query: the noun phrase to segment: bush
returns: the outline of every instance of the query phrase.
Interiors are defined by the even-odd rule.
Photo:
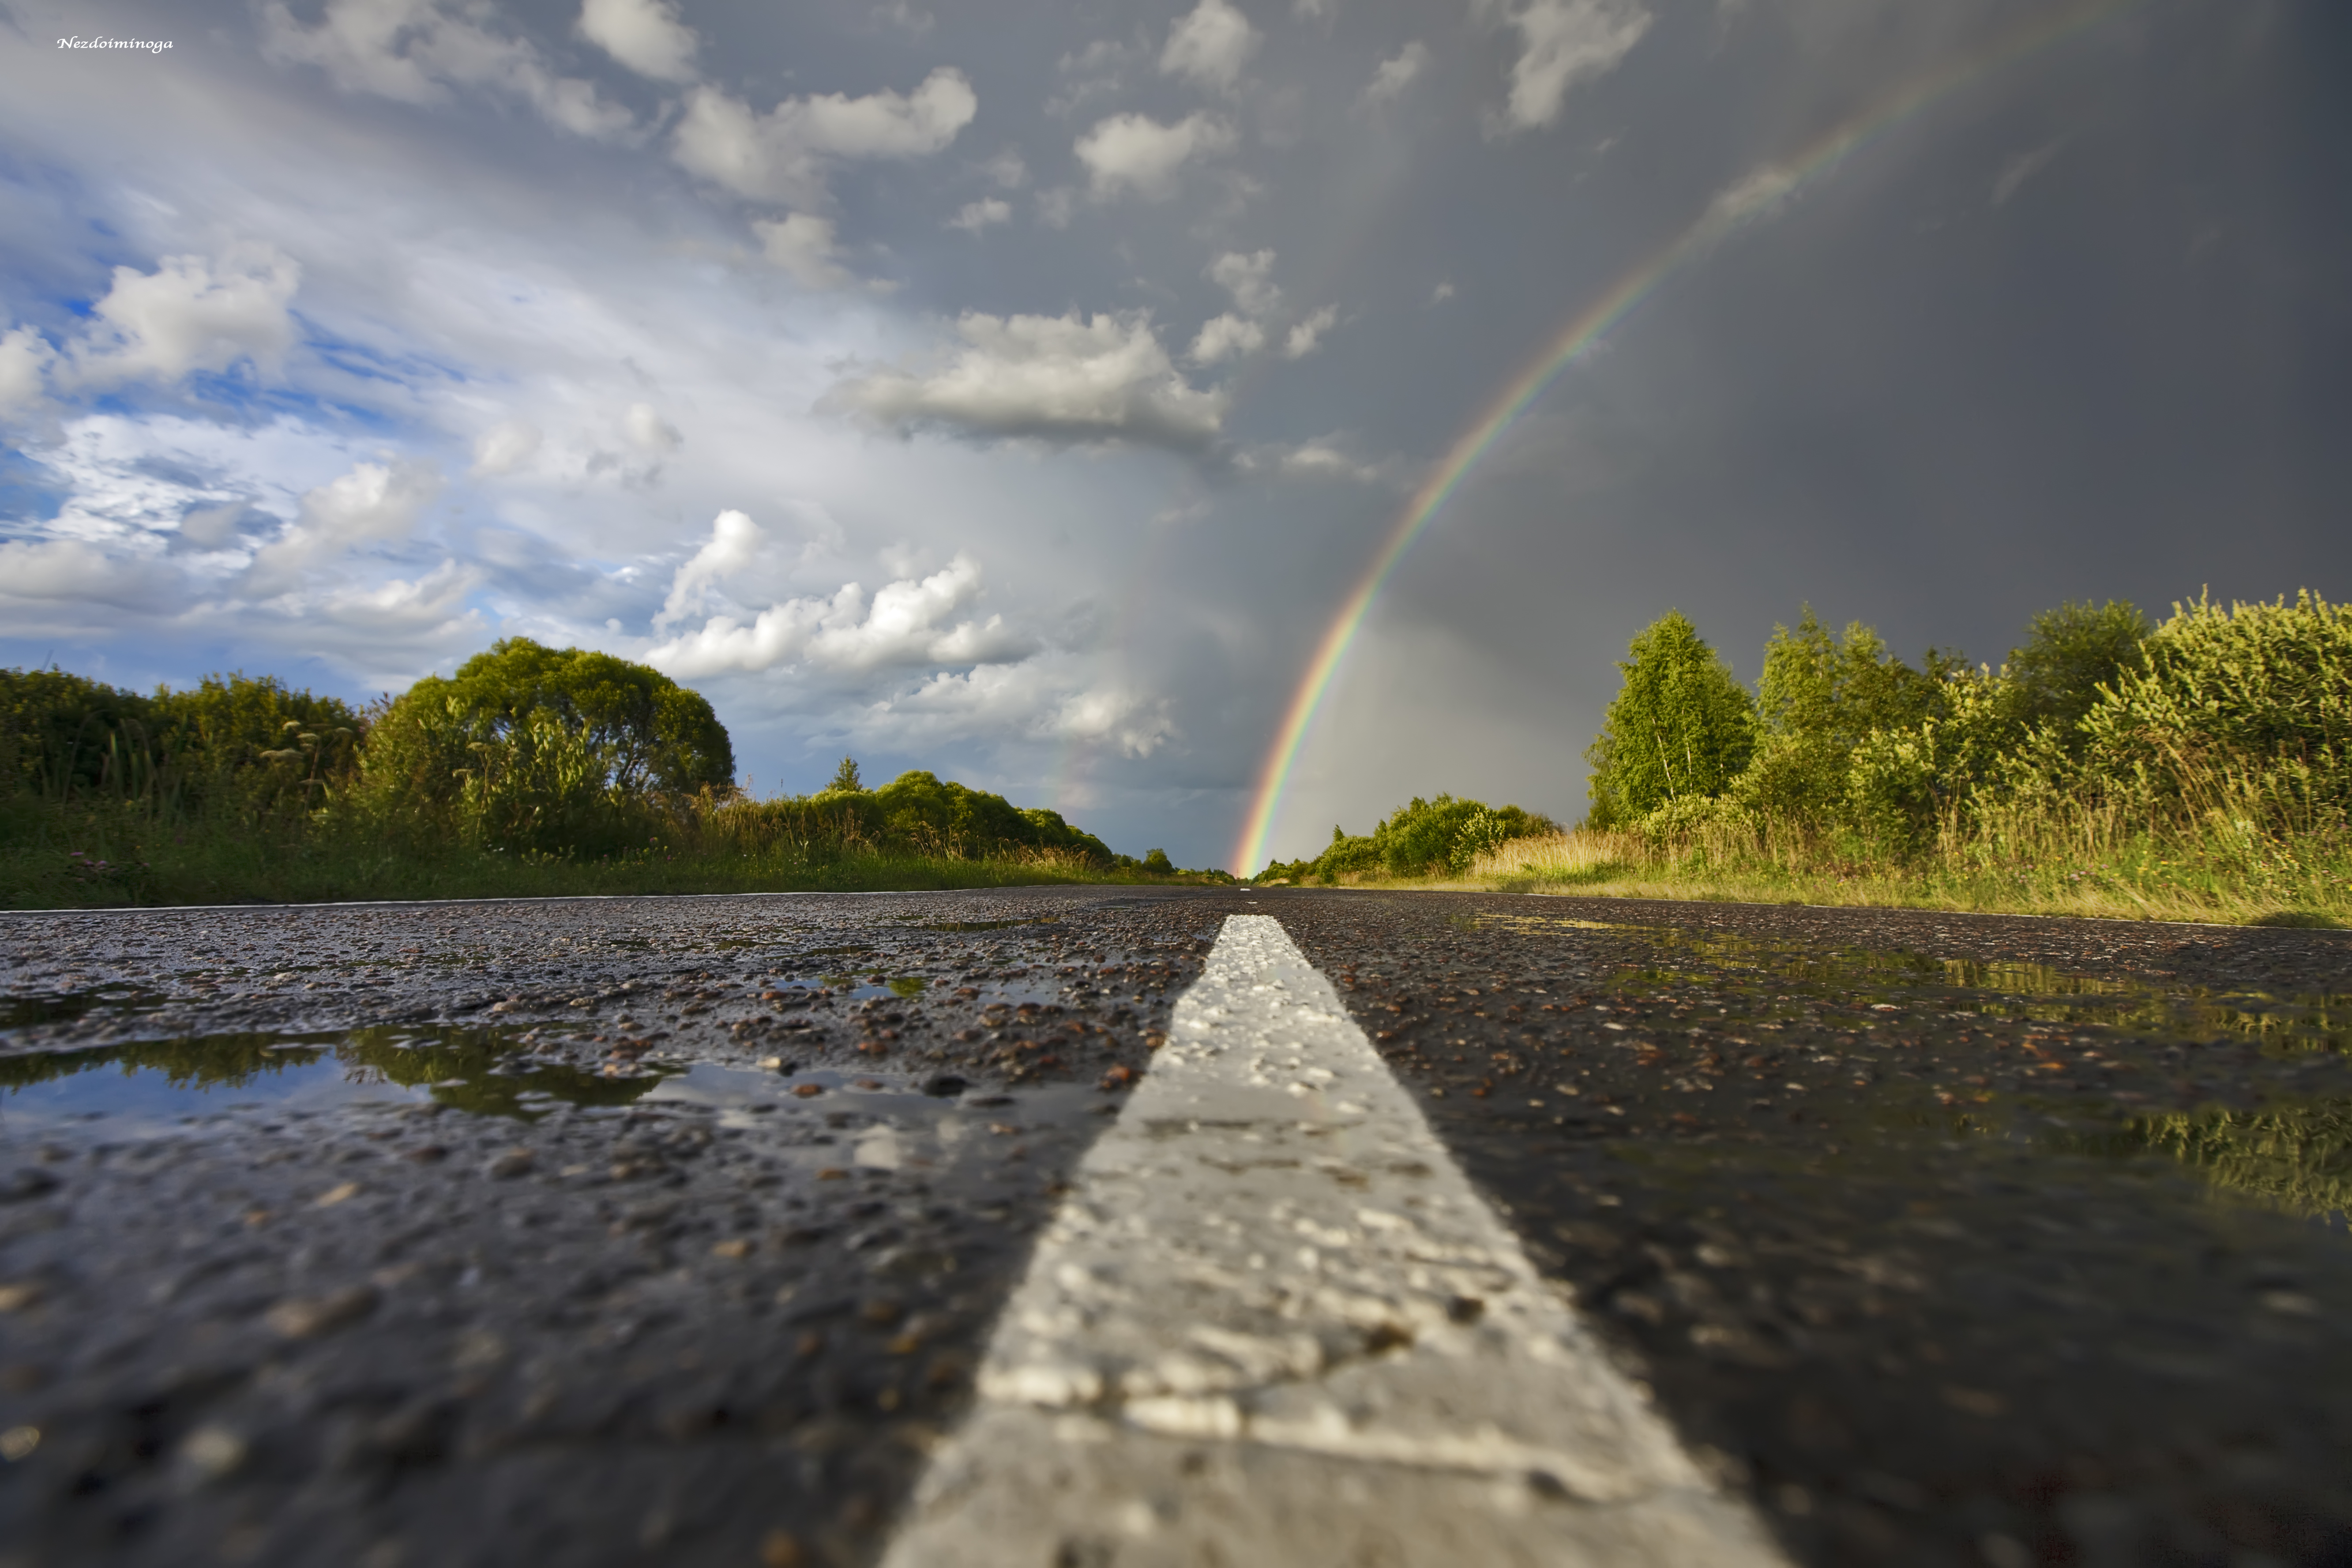
[[[2179,795],[2181,775],[2200,763],[2228,759],[2269,764],[2299,763],[2323,782],[2324,798],[2338,806],[2352,805],[2352,605],[2332,605],[2305,590],[2294,600],[2217,606],[2205,597],[2183,605],[2139,647],[2140,658],[2099,692],[2079,723],[2082,772],[2112,786],[2128,782],[2164,796]]]
[[[721,798],[732,793],[732,746],[705,699],[650,668],[583,649],[551,650],[527,639],[507,639],[462,665],[452,678],[426,677],[385,707],[371,727],[349,809],[362,824],[410,849],[446,845],[452,836],[471,846],[514,852],[603,854],[644,842],[665,813],[699,794]]]

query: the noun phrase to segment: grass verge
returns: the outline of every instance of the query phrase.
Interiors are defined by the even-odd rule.
[[[79,810],[68,815],[44,804],[0,837],[0,908],[45,909],[362,900],[760,892],[920,890],[1059,884],[1181,884],[1200,877],[1159,875],[1115,867],[1070,849],[1026,847],[980,857],[930,855],[887,847],[782,841],[747,849],[726,844],[657,846],[607,858],[502,853],[455,847],[436,857],[394,852],[352,835],[282,835],[201,819],[173,825],[135,811]]]

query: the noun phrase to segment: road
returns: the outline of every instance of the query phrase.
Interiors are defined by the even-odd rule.
[[[1591,1521],[1677,1509],[1789,1563],[2273,1564],[2352,1562],[2352,939],[2339,933],[1478,895],[1067,889],[937,895],[637,900],[0,916],[0,1563],[863,1563],[910,1553],[962,1477],[1019,1489],[1027,1455],[1069,1436],[982,1443],[992,1423],[1056,1407],[1108,1428],[1163,1475],[1104,1470],[1083,1485],[1156,1500],[1107,1534],[1077,1529],[1038,1561],[1176,1562],[1215,1488],[1226,1531],[1282,1530],[1288,1499],[1348,1498],[1360,1532],[1327,1561],[1432,1561],[1420,1527],[1492,1516],[1497,1561],[1649,1561]],[[1414,1300],[1412,1257],[1364,1226],[1406,1210],[1365,1197],[1297,1264],[1306,1189],[1152,1208],[1166,1183],[1116,1186],[1122,1155],[1167,1144],[1220,1170],[1215,1119],[1149,1113],[1202,1067],[1272,959],[1218,945],[1231,915],[1274,918],[1305,1030],[1358,1089],[1296,1094],[1346,1137],[1430,1140],[1426,1176],[1496,1285]],[[1144,1332],[1185,1339],[1214,1399],[1035,1381],[1051,1315],[1090,1214],[1130,1248],[1094,1276],[1182,1257],[1207,1215],[1245,1253],[1381,1302],[1347,1353],[1303,1317],[1307,1365],[1251,1369],[1252,1343],[1148,1288],[1071,1323],[1069,1355]],[[1467,1368],[1545,1364],[1617,1425],[1600,1447],[1655,1459],[1628,1481],[1544,1426],[1549,1394],[1486,1421],[1520,1447],[1394,1446],[1403,1420],[1331,1432],[1284,1415],[1283,1400],[1348,1385],[1376,1405],[1448,1353]]]

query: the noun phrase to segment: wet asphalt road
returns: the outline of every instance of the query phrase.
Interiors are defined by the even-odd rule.
[[[0,916],[0,1563],[846,1563],[870,1561],[929,1452],[963,1408],[986,1331],[1075,1160],[1116,1109],[1227,912],[1272,913],[1335,983],[1434,1128],[1712,1466],[1748,1489],[1804,1563],[2302,1564],[2352,1561],[2352,938],[2328,933],[1486,896],[1085,889],[899,897],[706,899]]]

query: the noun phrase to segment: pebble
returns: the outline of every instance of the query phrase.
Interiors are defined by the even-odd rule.
[[[285,1339],[299,1340],[321,1336],[356,1322],[371,1314],[380,1302],[379,1292],[373,1288],[360,1285],[318,1298],[293,1298],[278,1302],[265,1314],[265,1323]]]

